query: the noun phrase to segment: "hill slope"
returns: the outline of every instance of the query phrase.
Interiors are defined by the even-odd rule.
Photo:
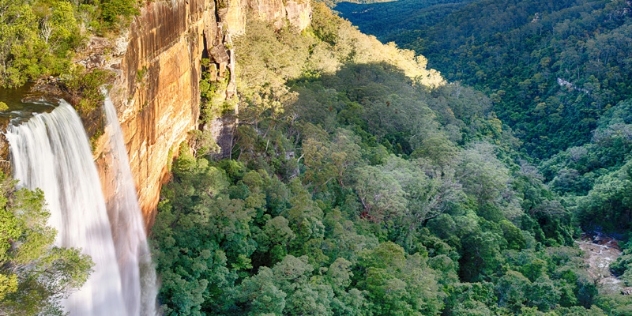
[[[632,4],[624,1],[578,0],[554,1],[515,1],[479,0],[450,5],[448,10],[441,4],[417,11],[406,19],[393,20],[391,13],[400,3],[387,3],[362,6],[342,4],[335,8],[367,34],[375,34],[383,41],[394,41],[403,47],[412,49],[428,58],[430,66],[439,70],[450,80],[457,80],[485,92],[494,102],[494,110],[501,119],[512,127],[515,133],[524,143],[524,149],[533,156],[544,158],[573,145],[580,145],[588,141],[598,119],[606,109],[632,96],[632,59],[629,54],[632,44],[629,34],[632,30]],[[394,20],[386,31],[369,21]],[[412,4],[403,1],[404,7]]]
[[[481,93],[462,85],[448,83],[435,72],[426,68],[426,59],[361,33],[321,4],[314,4],[312,28],[298,34],[288,27],[275,31],[263,22],[248,20],[246,34],[236,40],[239,121],[229,159],[217,159],[204,130],[195,131],[173,165],[173,180],[164,187],[153,233],[155,256],[163,282],[160,296],[167,314],[266,315],[472,315],[473,309],[481,315],[509,315],[521,313],[556,315],[604,315],[595,304],[597,291],[584,269],[580,252],[572,243],[577,231],[569,211],[543,184],[536,168],[516,158],[515,139],[490,109],[491,101]],[[216,83],[209,83],[202,92],[204,104],[220,114],[229,104],[213,104]]]

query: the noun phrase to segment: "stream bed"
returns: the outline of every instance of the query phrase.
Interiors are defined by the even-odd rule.
[[[616,239],[599,235],[591,236],[587,235],[577,242],[579,247],[586,253],[585,260],[588,265],[588,272],[591,278],[596,281],[602,293],[621,293],[624,287],[623,282],[612,274],[609,268],[610,264],[614,262],[621,254],[618,244]]]

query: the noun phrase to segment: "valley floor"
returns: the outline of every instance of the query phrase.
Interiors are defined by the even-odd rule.
[[[615,262],[622,253],[617,244],[617,240],[610,238],[602,238],[598,239],[586,237],[576,243],[586,254],[585,259],[588,266],[588,272],[591,278],[598,283],[600,290],[604,293],[611,294],[620,293],[624,286],[622,281],[612,274],[609,268],[611,263]]]

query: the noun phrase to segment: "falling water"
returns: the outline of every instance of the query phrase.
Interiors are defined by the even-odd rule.
[[[126,315],[120,274],[105,204],[100,182],[86,135],[80,120],[76,113],[68,103],[61,101],[60,106],[50,113],[39,114],[19,126],[10,126],[6,134],[10,147],[15,179],[19,180],[20,185],[31,189],[39,188],[43,190],[51,216],[48,223],[59,231],[55,242],[58,246],[78,248],[91,257],[95,265],[89,278],[82,288],[63,301],[63,305],[70,315]]]
[[[111,155],[112,161],[109,165],[110,171],[115,175],[116,183],[116,194],[109,203],[116,251],[122,278],[123,290],[128,315],[155,315],[156,296],[157,292],[155,273],[152,263],[147,243],[143,220],[140,209],[121,128],[117,116],[116,111],[110,99],[107,95],[104,105],[110,139]]]

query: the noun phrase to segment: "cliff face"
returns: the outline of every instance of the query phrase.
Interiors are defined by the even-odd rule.
[[[235,66],[232,62],[235,52],[229,50],[231,38],[245,33],[246,14],[251,13],[263,20],[269,21],[278,29],[287,22],[292,26],[301,30],[309,26],[311,11],[310,3],[274,0],[175,0],[170,2],[154,1],[146,5],[131,26],[128,36],[119,41],[120,54],[119,75],[110,93],[116,107],[123,131],[142,209],[147,225],[151,224],[159,197],[161,183],[168,179],[170,163],[180,143],[186,140],[189,131],[197,128],[200,101],[199,82],[201,75],[201,59],[203,55],[211,59],[213,77],[220,78],[230,74],[225,71]],[[107,168],[110,158],[106,132],[96,144],[95,158],[100,170],[106,200],[115,193],[114,176]],[[229,84],[226,93],[227,99],[235,95],[234,78],[230,78],[233,85]]]

